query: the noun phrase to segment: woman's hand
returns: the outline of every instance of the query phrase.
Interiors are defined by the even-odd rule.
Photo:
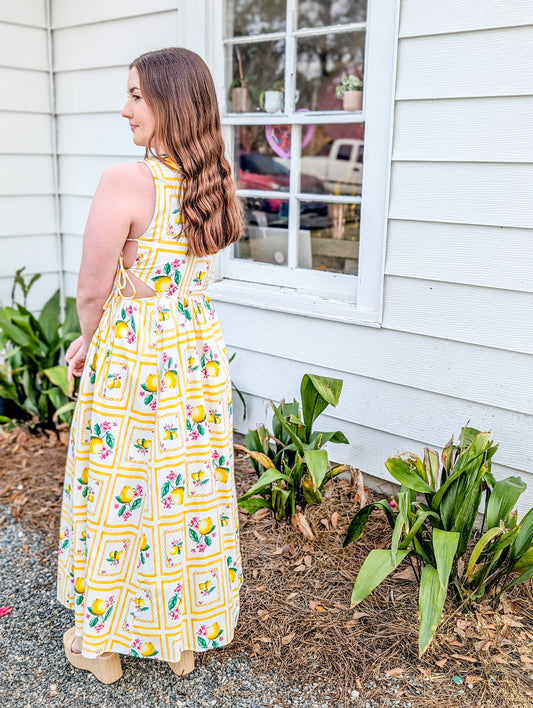
[[[72,342],[68,348],[65,357],[68,364],[68,380],[72,381],[75,376],[81,376],[83,372],[84,367],[87,354],[87,349],[83,343],[83,337],[80,336]]]

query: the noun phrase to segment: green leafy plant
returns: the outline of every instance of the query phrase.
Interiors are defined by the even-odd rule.
[[[271,401],[273,413],[272,433],[264,426],[249,431],[245,438],[246,446],[236,446],[248,454],[259,477],[258,481],[238,500],[239,506],[252,514],[261,508],[270,508],[277,519],[292,518],[298,507],[321,502],[323,489],[328,480],[345,469],[342,465],[331,470],[327,451],[321,448],[328,442],[349,443],[342,432],[320,432],[312,429],[315,421],[328,405],[337,406],[342,388],[342,380],[305,374],[301,382],[301,405],[295,400],[289,403],[282,401],[278,407]]]
[[[361,79],[360,79],[354,75],[342,75],[341,83],[337,84],[335,91],[337,98],[342,100],[346,91],[362,91],[363,87],[363,83]]]
[[[53,429],[57,421],[69,423],[74,406],[73,391],[67,377],[67,367],[59,363],[66,348],[80,333],[74,298],[66,298],[64,322],[60,324],[60,297],[58,291],[47,301],[37,319],[26,307],[26,301],[29,290],[39,276],[34,276],[28,283],[24,282],[21,269],[16,272],[12,296],[14,300],[17,284],[23,292],[23,304],[15,302],[10,306],[0,308],[0,351],[3,362],[0,366],[0,396],[10,403],[10,416],[0,416],[0,423],[27,422],[36,427]]]
[[[343,546],[358,540],[362,536],[370,514],[376,509],[384,512],[393,530],[390,549],[374,549],[367,556],[355,581],[351,599],[353,605],[360,603],[406,558],[410,559],[419,584],[420,627],[419,632],[419,650],[422,655],[432,641],[444,607],[449,584],[464,602],[471,603],[489,597],[496,605],[502,593],[517,584],[525,582],[533,576],[533,509],[527,513],[519,525],[513,509],[526,486],[518,476],[496,481],[491,472],[491,460],[498,447],[490,439],[490,433],[463,427],[458,446],[451,440],[444,449],[440,461],[437,451],[425,449],[423,461],[414,454],[408,453],[389,458],[385,464],[390,473],[401,485],[394,511],[386,499],[366,505],[357,512],[347,530]],[[485,511],[479,540],[469,554],[471,540],[484,494]]]

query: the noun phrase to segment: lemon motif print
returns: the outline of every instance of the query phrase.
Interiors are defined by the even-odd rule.
[[[239,614],[242,574],[233,465],[231,383],[223,336],[215,308],[206,293],[213,271],[215,255],[195,256],[189,246],[188,234],[181,210],[185,183],[178,167],[166,159],[149,158],[143,161],[155,180],[156,207],[150,227],[137,238],[137,257],[128,269],[120,256],[115,278],[87,353],[69,437],[59,530],[57,564],[57,599],[69,610],[88,659],[110,651],[146,660],[179,661],[181,651],[209,651],[232,642]],[[128,280],[142,282],[153,291],[152,297],[123,296]]]

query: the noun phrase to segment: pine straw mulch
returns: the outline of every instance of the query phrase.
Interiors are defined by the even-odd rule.
[[[274,521],[270,513],[261,510],[253,516],[240,512],[244,580],[241,590],[241,611],[235,639],[217,654],[250,654],[258,667],[303,685],[316,684],[316,695],[335,706],[356,705],[350,697],[355,690],[363,700],[374,699],[376,705],[411,705],[415,708],[465,708],[482,706],[513,708],[531,707],[533,696],[533,583],[515,588],[500,605],[496,613],[489,604],[481,604],[474,613],[466,613],[455,600],[449,599],[435,640],[422,658],[417,657],[417,586],[407,562],[355,609],[350,607],[350,595],[357,572],[370,549],[387,546],[391,534],[386,520],[376,513],[372,515],[361,541],[342,549],[343,535],[358,505],[360,491],[354,474],[351,481],[338,478],[330,484],[323,504],[306,508],[305,515],[315,536],[311,541],[290,523]],[[66,429],[61,432],[61,441],[55,435],[35,437],[22,428],[9,432],[0,429],[0,505],[8,506],[17,520],[27,529],[44,532],[43,559],[54,566],[64,466]],[[251,485],[256,477],[244,454],[236,451],[236,478],[239,495]],[[234,684],[218,692],[239,690]],[[0,514],[0,526],[6,521]]]

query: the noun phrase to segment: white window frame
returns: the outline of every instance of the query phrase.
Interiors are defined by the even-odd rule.
[[[216,282],[209,287],[214,299],[263,308],[344,321],[379,326],[382,319],[384,265],[390,174],[396,55],[398,38],[399,0],[368,0],[366,29],[363,109],[348,120],[345,111],[331,111],[300,113],[293,119],[296,48],[296,38],[306,34],[327,33],[327,29],[293,30],[297,0],[288,0],[287,30],[260,36],[275,39],[285,38],[287,57],[284,84],[290,88],[285,93],[287,113],[275,114],[275,121],[292,125],[292,145],[300,145],[301,124],[365,122],[365,154],[361,197],[320,195],[320,200],[326,202],[361,203],[358,276],[297,268],[297,240],[289,238],[288,265],[280,266],[232,258],[232,245],[217,257]],[[202,54],[212,70],[219,100],[224,135],[230,159],[233,142],[232,132],[235,125],[267,125],[274,122],[272,114],[261,113],[239,114],[225,112],[227,91],[225,83],[224,56],[223,3],[219,0],[181,0],[180,25],[182,44]],[[289,232],[294,233],[299,215],[299,199],[316,199],[316,195],[305,195],[297,191],[300,167],[300,150],[292,150],[289,194]],[[205,35],[197,34],[191,43],[192,26],[187,20],[192,19],[198,28],[200,15],[205,17]],[[365,23],[342,25],[342,32],[364,27]],[[278,192],[260,192],[265,197],[286,198]],[[241,196],[253,196],[256,192],[237,190]],[[243,38],[234,38],[238,44]]]

